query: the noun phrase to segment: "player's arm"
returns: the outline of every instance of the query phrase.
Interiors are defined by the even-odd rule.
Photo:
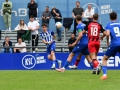
[[[52,30],[51,32],[52,37],[53,35],[53,40],[57,39],[56,38],[56,36]]]
[[[46,40],[42,39],[42,41],[44,44],[48,44],[50,43],[46,42]]]
[[[83,35],[83,33],[82,29],[79,29],[78,32],[78,37],[76,41],[71,45],[74,46],[79,42]]]
[[[107,42],[107,46],[109,46],[109,40],[110,34],[110,30],[106,30],[106,36]]]

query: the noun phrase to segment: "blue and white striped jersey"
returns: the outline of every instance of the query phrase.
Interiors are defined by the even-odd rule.
[[[44,40],[49,43],[49,42],[53,41],[54,32],[50,30],[49,29],[46,33],[44,32],[40,33],[40,35],[42,39],[43,40]]]

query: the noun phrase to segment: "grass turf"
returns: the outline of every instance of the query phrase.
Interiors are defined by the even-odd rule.
[[[120,71],[108,71],[108,80],[104,81],[102,81],[99,79],[101,75],[92,75],[90,70],[86,71],[88,70],[83,71],[81,70],[71,70],[67,71],[64,73],[59,73],[53,70],[49,70],[51,71],[0,71],[0,90],[119,90],[120,86]]]

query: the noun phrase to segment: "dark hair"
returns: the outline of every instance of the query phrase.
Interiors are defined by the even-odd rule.
[[[18,38],[18,40],[21,39],[22,41],[22,38]]]
[[[5,39],[10,37],[6,36]]]
[[[112,12],[108,15],[110,15],[110,19],[112,20],[116,20],[117,18],[117,13],[116,12]]]
[[[80,4],[80,1],[75,2]]]
[[[48,25],[44,23],[41,25],[41,27],[46,26],[44,27],[48,27]]]
[[[92,4],[87,4],[90,5],[91,5],[92,8]]]
[[[76,20],[81,21],[82,21],[82,17],[79,15],[77,15],[76,18]]]
[[[93,15],[93,19],[96,20],[100,19],[99,18],[99,15],[97,13]]]
[[[46,8],[49,8],[49,6],[46,6]]]
[[[33,14],[32,16],[31,14],[30,18],[34,18]]]

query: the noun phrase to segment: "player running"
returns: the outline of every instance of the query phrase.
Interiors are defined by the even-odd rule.
[[[94,14],[93,17],[93,22],[89,23],[84,29],[88,32],[88,47],[90,54],[90,56],[92,60],[95,73],[99,74],[101,70],[101,66],[99,62],[97,60],[97,55],[99,51],[100,45],[100,31],[103,33],[105,31],[102,26],[102,25],[97,22],[98,18],[99,20],[99,15],[98,14]]]
[[[105,54],[102,60],[102,66],[103,76],[99,79],[103,80],[106,80],[107,78],[107,61],[111,56],[115,56],[118,51],[120,54],[120,22],[116,21],[117,19],[117,13],[115,12],[111,12],[110,14],[110,18],[111,22],[107,24],[106,29],[107,44],[109,47]],[[109,36],[111,36],[111,42],[110,47],[109,44]],[[102,39],[104,37],[103,35]]]
[[[83,29],[84,31],[85,24],[84,24],[81,22],[82,18],[82,17],[78,15],[77,17],[76,15],[76,20],[78,24],[77,29],[78,33],[78,37],[77,40],[71,45],[75,46],[73,50],[69,55],[66,62],[65,63],[63,67],[64,68],[56,69],[58,72],[64,72],[66,68],[70,65],[70,61],[71,62],[73,57],[75,56],[73,55],[79,54],[80,56],[81,53],[85,55],[86,58],[91,66],[92,68],[92,60],[90,58],[88,48],[88,39],[86,34],[83,34]]]
[[[48,59],[53,61],[53,64],[51,68],[54,69],[56,68],[56,61],[58,64],[60,69],[61,67],[61,61],[56,59],[55,54],[55,41],[54,40],[56,37],[53,31],[47,30],[47,24],[42,24],[42,29],[43,31],[40,35],[42,38],[43,43],[47,45],[47,47]]]

